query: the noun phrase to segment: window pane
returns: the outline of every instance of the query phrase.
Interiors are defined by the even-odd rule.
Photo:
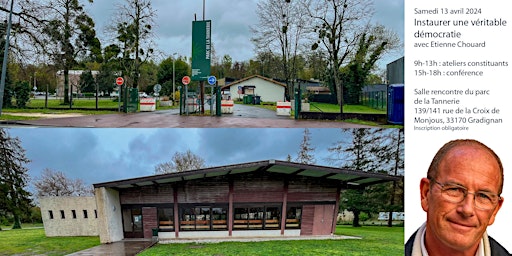
[[[199,207],[195,209],[197,214],[196,217],[196,230],[210,230],[210,208],[203,207]]]
[[[158,213],[159,229],[174,229],[174,219],[173,208],[158,208]]]
[[[249,229],[262,229],[263,227],[263,222],[264,212],[262,207],[251,207],[253,208],[249,208]]]
[[[247,229],[248,227],[248,208],[235,208],[234,211],[234,219],[233,228],[236,229]]]
[[[195,210],[194,208],[184,208],[182,212],[180,229],[185,230],[194,230],[195,228],[195,221],[196,217]]]
[[[225,208],[212,208],[212,213],[211,218],[213,222],[212,225],[213,230],[227,230],[227,209]]]
[[[302,207],[289,207],[287,211],[286,226],[286,228],[300,228],[301,220]]]
[[[265,225],[265,229],[280,229],[280,224],[279,226],[280,218],[280,208],[278,207],[268,207],[266,208]]]

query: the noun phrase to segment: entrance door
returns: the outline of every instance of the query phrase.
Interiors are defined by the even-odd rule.
[[[142,212],[141,208],[132,208],[130,209],[123,209],[123,221],[124,237],[127,238],[142,238],[144,237],[143,232],[143,223]]]
[[[313,234],[314,235],[330,235],[331,233],[333,223],[334,209],[335,205],[315,205],[314,215]]]

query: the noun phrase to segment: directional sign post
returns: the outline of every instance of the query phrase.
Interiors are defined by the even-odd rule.
[[[123,99],[125,98],[124,95],[123,91],[121,87],[124,83],[124,81],[123,77],[117,77],[115,82],[117,83],[115,84],[119,86],[118,93],[118,110],[120,113],[121,109],[121,97],[123,94]],[[124,103],[124,100],[123,101]]]
[[[217,81],[216,77],[214,76],[209,76],[208,79],[208,83],[211,85],[215,85]]]
[[[188,84],[190,83],[191,79],[189,76],[185,76],[182,78],[182,82],[185,86],[185,92],[182,96],[180,92],[180,98],[183,99],[185,108],[186,115],[188,116],[189,112],[188,105],[187,106],[188,94]]]
[[[124,80],[123,77],[117,77],[116,79],[116,83],[119,87],[120,86],[124,84]]]
[[[211,86],[211,94],[209,103],[210,105],[210,112],[213,117],[214,114],[213,108],[214,102],[214,89],[213,89],[217,81],[216,77],[214,76],[209,76],[207,80],[209,85]]]
[[[185,76],[182,78],[182,82],[184,85],[188,85],[189,84],[191,80],[189,76]]]

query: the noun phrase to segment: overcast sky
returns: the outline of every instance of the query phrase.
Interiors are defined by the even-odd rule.
[[[302,140],[304,129],[279,129],[275,128],[263,129],[234,128],[216,129],[194,129],[190,128],[176,129],[95,129],[61,128],[39,128],[35,129],[23,128],[9,129],[10,136],[20,138],[28,158],[32,161],[28,165],[30,177],[39,177],[41,172],[46,168],[63,172],[70,178],[84,180],[86,184],[91,184],[129,178],[153,175],[155,164],[170,161],[172,156],[176,152],[184,152],[189,149],[194,153],[202,157],[208,166],[219,166],[271,159],[285,160],[288,154],[295,158]],[[317,164],[322,165],[330,165],[325,159],[332,155],[326,150],[338,141],[344,140],[340,129],[310,129],[312,145],[315,149]]]
[[[249,27],[258,23],[255,10],[259,0],[205,0],[205,18],[212,21],[212,41],[218,56],[229,55],[236,61],[247,61],[255,56],[253,45],[250,41],[251,35]],[[152,5],[157,14],[156,16],[155,41],[159,47],[156,47],[164,53],[163,59],[175,53],[182,56],[191,56],[191,40],[192,22],[196,13],[198,21],[202,19],[203,5],[203,0],[153,0]],[[404,0],[374,0],[376,13],[372,21],[382,24],[396,32],[403,41],[404,31]],[[126,0],[97,0],[85,6],[96,23],[96,29],[99,34],[103,33],[106,26],[110,24],[118,6]],[[380,66],[395,60],[403,56],[403,51],[387,56],[382,60]]]

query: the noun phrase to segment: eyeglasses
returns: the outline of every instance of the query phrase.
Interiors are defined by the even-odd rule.
[[[444,184],[439,182],[434,179],[429,180],[433,181],[441,187],[441,194],[443,198],[452,203],[460,203],[465,199],[468,194],[473,194],[474,198],[475,207],[484,210],[489,210],[493,209],[502,198],[498,195],[491,192],[481,191],[471,192],[470,193],[466,187],[456,184],[446,183]]]

